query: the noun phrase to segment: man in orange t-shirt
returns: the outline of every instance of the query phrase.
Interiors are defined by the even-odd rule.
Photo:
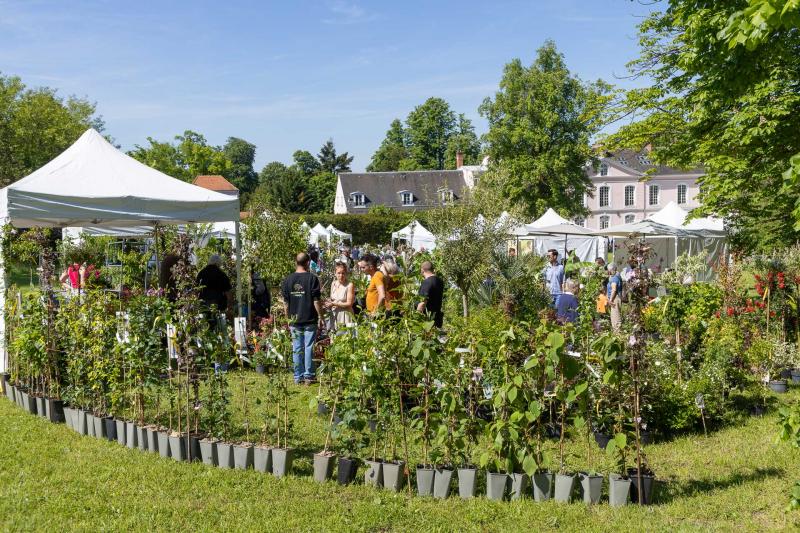
[[[373,315],[383,308],[387,310],[391,308],[391,296],[387,286],[391,282],[382,271],[378,269],[378,257],[372,254],[365,254],[359,261],[359,267],[361,271],[372,277],[366,291],[366,308],[368,313]]]

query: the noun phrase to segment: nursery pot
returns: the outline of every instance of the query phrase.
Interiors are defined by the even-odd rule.
[[[601,497],[603,481],[603,477],[599,475],[595,474],[582,473],[579,475],[583,497],[583,502],[587,504],[598,504]]]
[[[551,472],[539,472],[534,474],[533,479],[533,492],[535,501],[539,502],[551,499],[554,486],[554,474]]]
[[[594,432],[594,438],[600,449],[605,450],[607,445],[611,438],[610,435],[598,432]]]
[[[110,441],[116,441],[117,438],[116,433],[116,422],[112,417],[109,416],[102,418],[102,420],[104,427],[104,437]]]
[[[147,430],[144,426],[136,425],[135,433],[137,445],[138,449],[142,451],[147,451],[148,442],[147,437]]]
[[[46,399],[43,397],[35,397],[36,405],[36,413],[41,417],[46,417]]]
[[[98,438],[98,439],[102,439],[106,438],[106,426],[105,421],[102,416],[93,416],[92,420],[94,423],[94,436]]]
[[[0,385],[2,386],[3,392],[7,394],[8,386],[10,379],[10,374],[6,372],[2,372],[1,374],[0,372]]]
[[[523,498],[527,487],[529,477],[524,473],[514,473],[509,475],[510,483],[510,498],[513,500],[517,500]]]
[[[266,368],[264,364],[258,364],[255,369],[257,373],[262,375],[265,374],[266,370]]]
[[[358,466],[358,459],[347,457],[340,457],[338,461],[337,482],[342,485],[346,485],[352,483],[355,479]]]
[[[169,443],[169,437],[167,431],[157,431],[157,445],[160,457],[167,458],[171,457],[171,453]]]
[[[86,415],[87,429],[87,435],[92,437],[96,437],[94,422],[95,418],[93,414],[87,411]]]
[[[328,481],[332,476],[334,466],[336,457],[332,452],[320,452],[315,454],[314,453],[313,464],[313,477],[314,481],[321,483]]]
[[[618,474],[612,474],[609,475],[609,504],[612,506],[623,506],[627,504],[629,496],[631,484],[631,480],[623,477]]]
[[[628,469],[628,477],[630,478],[631,484],[630,498],[632,503],[639,503],[640,499],[642,504],[647,505],[652,504],[655,481],[653,474],[646,474],[638,475],[636,468]],[[639,485],[639,477],[641,478],[641,488]]]
[[[50,405],[49,401],[50,399],[46,397],[44,397],[44,407],[43,416],[49,421],[51,417],[50,412]]]
[[[495,500],[499,501],[504,499],[507,487],[509,483],[509,476],[504,473],[499,473],[487,472],[486,483],[486,497],[491,500]]]
[[[317,414],[320,415],[324,415],[328,413],[329,412],[327,404],[325,402],[319,401],[317,405]]]
[[[231,443],[220,441],[216,442],[217,464],[218,467],[224,469],[230,469],[234,468],[233,447]]]
[[[464,467],[458,469],[457,474],[458,478],[459,496],[463,499],[469,499],[475,496],[477,481],[477,472],[476,468]]]
[[[576,475],[574,474],[560,474],[560,473],[555,476],[555,490],[554,499],[559,502],[565,503],[569,503],[571,499],[572,493],[575,487]]]
[[[800,383],[800,369],[793,369],[791,372],[791,378],[793,383]]]
[[[405,463],[402,461],[397,461],[395,462],[384,462],[382,466],[383,480],[383,487],[394,492],[398,492],[401,490],[405,480]]]
[[[48,417],[51,422],[56,423],[65,423],[64,406],[63,401],[57,399],[47,398],[48,412]]]
[[[779,393],[787,393],[788,387],[786,380],[772,380],[774,381],[769,381],[768,385],[770,389],[774,392]]]
[[[453,468],[437,467],[434,474],[434,479],[433,494],[434,498],[445,499],[449,496],[451,488],[451,484],[453,473]]]
[[[786,380],[790,379],[792,373],[792,369],[788,368],[787,368],[780,370],[780,379],[782,380]]]
[[[234,465],[236,469],[244,469],[253,468],[253,459],[254,453],[252,444],[234,445]]]
[[[435,470],[433,468],[422,465],[418,465],[416,472],[416,482],[418,495],[423,496],[431,496],[433,492],[433,487],[435,474]]]
[[[197,434],[191,434],[189,438],[189,448],[187,456],[187,460],[194,462],[200,462],[201,460],[200,441],[202,440],[202,436]]]
[[[209,439],[202,439],[199,444],[200,446],[200,453],[201,459],[203,463],[209,466],[217,466],[217,442]]]
[[[78,432],[82,435],[88,435],[88,429],[87,422],[88,424],[87,416],[87,412],[81,409],[76,413],[78,413],[77,420],[77,428]]]
[[[187,461],[186,452],[186,438],[181,434],[170,434],[168,438],[171,457],[176,461]]]
[[[25,402],[24,405],[27,410],[30,414],[37,415],[37,405],[36,398],[27,393],[24,393],[24,398]]]
[[[126,434],[126,446],[132,449],[137,447],[137,425],[133,422],[125,422]]]
[[[272,466],[272,461],[271,448],[264,446],[254,446],[254,469],[258,472],[264,473],[271,472]]]
[[[125,445],[126,441],[126,424],[124,420],[115,419],[116,428],[116,432],[117,442],[122,445]]]
[[[73,408],[71,412],[71,417],[72,423],[71,421],[73,431],[78,432],[79,432],[79,416],[80,410],[76,408]]]
[[[159,449],[158,442],[158,430],[154,427],[145,427],[146,433],[147,450],[152,453],[158,453]]]
[[[288,474],[291,470],[294,453],[293,448],[272,448],[272,472],[275,477],[280,478]]]
[[[382,461],[377,460],[366,460],[365,485],[377,487],[383,487],[383,476]]]
[[[69,407],[64,407],[64,413],[65,423],[69,429],[74,429],[73,416],[73,409]]]

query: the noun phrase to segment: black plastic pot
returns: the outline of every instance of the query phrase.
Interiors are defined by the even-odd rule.
[[[383,470],[382,468],[383,462],[379,460],[366,460],[365,463],[366,467],[365,474],[365,485],[377,487],[379,488],[383,486]]]
[[[405,463],[402,461],[397,461],[395,462],[384,462],[382,466],[383,478],[383,487],[394,492],[400,492],[405,481]]]
[[[571,500],[572,494],[575,488],[576,476],[575,474],[559,474],[561,473],[555,475],[555,481],[554,500],[563,503],[569,503]]]
[[[291,472],[294,455],[294,448],[272,448],[272,473],[277,479],[285,476]]]
[[[534,498],[535,501],[539,502],[548,500],[552,498],[554,486],[554,474],[551,472],[539,472],[534,474],[532,481]]]
[[[524,473],[514,473],[509,475],[510,483],[510,500],[516,500],[524,498],[524,495],[528,485],[529,477]]]
[[[266,473],[271,472],[272,468],[272,456],[270,447],[262,446],[256,446],[254,449],[254,468],[257,472]]]
[[[48,417],[51,422],[56,423],[65,423],[64,404],[62,400],[49,398],[48,401]]]
[[[201,460],[200,442],[202,439],[202,435],[192,434],[189,438],[189,449],[187,453],[187,460],[193,462],[200,462]]]
[[[583,498],[583,502],[587,504],[595,504],[599,503],[602,494],[603,478],[601,475],[584,473],[580,473],[579,477],[581,485]]]
[[[627,505],[631,486],[631,480],[623,477],[618,474],[612,474],[609,475],[609,504],[612,506],[622,506]]]
[[[610,441],[611,437],[610,435],[598,432],[594,432],[594,438],[600,449],[605,450],[609,441]]]
[[[252,444],[246,445],[234,445],[234,468],[245,470],[249,468],[253,468],[253,457],[254,453]]]
[[[417,492],[419,496],[431,496],[433,493],[433,488],[435,475],[435,471],[433,468],[422,465],[418,465],[416,472],[416,478]]]
[[[791,378],[792,371],[793,370],[789,368],[785,368],[780,371],[780,379],[783,380],[787,380]]]
[[[508,475],[504,473],[487,472],[486,479],[486,495],[487,499],[492,500],[499,501],[504,499],[509,483],[510,483]]]
[[[171,453],[169,443],[169,435],[167,431],[157,431],[158,450],[160,457],[165,458],[171,458]]]
[[[111,441],[117,441],[116,429],[117,425],[115,419],[109,416],[103,418],[103,423],[105,427],[105,433],[104,431],[105,438]]]
[[[217,467],[224,469],[233,469],[234,467],[233,447],[231,443],[220,441],[216,442],[217,460]]]
[[[25,392],[25,406],[29,413],[35,415],[37,414],[37,398]]]
[[[445,499],[450,495],[452,477],[454,472],[452,468],[438,467],[435,470],[434,476],[433,497],[439,499]]]
[[[336,457],[332,452],[322,452],[314,454],[313,463],[313,480],[319,483],[323,483],[331,479],[333,473],[333,469],[335,465]]]
[[[774,392],[782,394],[788,392],[788,385],[786,380],[772,380],[774,381],[769,381],[768,385],[770,389]]]
[[[329,413],[329,410],[327,405],[325,402],[319,401],[317,405],[317,414],[320,415],[324,415]]]
[[[650,431],[642,430],[640,430],[639,434],[640,436],[640,440],[642,445],[648,445],[652,443],[652,435]]]
[[[477,484],[477,469],[468,467],[462,467],[457,470],[459,492],[459,496],[463,499],[469,499],[475,496]]]
[[[351,484],[355,479],[358,466],[358,460],[350,457],[340,457],[338,460],[337,481],[339,484],[344,485]]]
[[[257,373],[262,375],[266,373],[266,368],[264,364],[260,364],[256,365],[255,369]]]
[[[630,497],[632,503],[639,503],[640,499],[642,504],[647,505],[652,505],[655,482],[655,477],[651,474],[641,474],[641,487],[638,485],[640,480],[636,469],[628,469],[628,476],[631,482],[631,493]]]

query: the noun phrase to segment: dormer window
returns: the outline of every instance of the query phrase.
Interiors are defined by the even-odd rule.
[[[401,205],[405,206],[414,205],[414,196],[412,192],[408,191],[399,191],[398,193],[401,201]]]
[[[453,190],[444,188],[439,190],[440,200],[442,204],[450,203],[454,200]]]
[[[350,203],[355,207],[365,207],[365,197],[364,193],[360,192],[354,192],[350,194]]]
[[[628,164],[627,159],[623,156],[621,156],[618,158],[619,164],[627,166]]]
[[[651,162],[647,156],[643,154],[641,154],[637,156],[639,163],[643,166],[650,166]]]
[[[604,163],[602,163],[599,168],[599,175],[602,176],[607,176],[608,174],[608,165]]]

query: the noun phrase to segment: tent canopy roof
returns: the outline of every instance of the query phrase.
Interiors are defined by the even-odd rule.
[[[240,203],[237,198],[210,191],[168,176],[139,162],[118,150],[93,129],[89,129],[70,147],[51,161],[26,177],[0,190],[0,218],[19,227],[48,226],[91,226],[95,227],[124,226],[161,223],[166,224],[230,221],[238,220]]]
[[[534,228],[539,228],[556,226],[562,224],[571,224],[571,222],[561,216],[554,210],[552,208],[548,208],[546,212],[539,218],[527,225]]]

